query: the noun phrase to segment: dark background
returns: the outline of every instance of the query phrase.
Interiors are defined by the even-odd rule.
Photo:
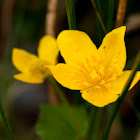
[[[39,113],[39,106],[43,103],[56,104],[60,101],[57,96],[56,99],[53,99],[49,96],[54,92],[47,83],[39,84],[35,85],[21,82],[14,79],[13,75],[17,73],[17,71],[12,64],[11,60],[12,50],[15,47],[21,48],[26,50],[32,53],[37,54],[37,49],[39,40],[45,33],[45,21],[46,15],[49,11],[47,7],[48,7],[48,0],[1,0],[0,3],[0,95],[9,120],[16,139],[19,140],[32,140],[39,139],[35,131],[35,124],[37,120]],[[136,140],[140,140],[140,82],[127,94],[127,95],[120,109],[119,114],[120,114],[118,122],[117,118],[113,125],[109,139],[111,140],[120,139],[125,139],[130,140],[136,137]],[[140,48],[140,0],[128,0],[127,4],[126,15],[124,24],[127,28],[125,39],[127,51],[127,64],[125,69],[131,69],[134,59],[137,53]],[[77,29],[87,32],[95,44],[99,47],[102,39],[102,35],[98,30],[98,28],[95,11],[91,4],[90,0],[75,0],[76,17],[77,25]],[[55,36],[57,36],[59,32],[65,29],[68,29],[68,25],[64,2],[64,0],[59,0],[59,3],[57,7],[55,29],[54,27]],[[66,93],[67,97],[72,104],[74,103],[74,100],[78,98],[78,104],[82,104],[84,100],[80,98],[80,93],[72,95],[70,90],[66,89],[62,88]],[[103,16],[103,21],[106,26],[108,0],[100,0]],[[7,140],[8,138],[1,117],[0,120],[0,140]],[[118,1],[115,0],[113,23],[115,23],[117,8]],[[64,62],[60,55],[59,62]]]

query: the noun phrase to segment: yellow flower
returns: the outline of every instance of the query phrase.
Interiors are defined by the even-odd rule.
[[[45,78],[49,75],[51,74],[49,70],[46,66],[49,65],[56,65],[57,63],[57,57],[59,52],[56,44],[56,40],[52,37],[47,35],[40,40],[38,48],[38,58],[36,55],[29,53],[26,51],[22,49],[14,48],[13,50],[12,57],[12,61],[14,65],[21,73],[14,75],[14,78],[21,81],[29,83],[40,83],[44,82]]]
[[[50,69],[54,77],[61,85],[70,89],[76,90],[80,90],[83,98],[95,106],[102,107],[117,100],[132,70],[123,71],[126,61],[126,50],[125,45],[124,38],[126,27],[122,25],[122,27],[115,29],[109,33],[105,36],[101,45],[98,50],[87,34],[81,31],[70,30],[62,31],[58,36],[57,41],[58,47],[62,55],[65,60],[66,64],[59,64],[55,66],[49,66],[49,70]],[[130,89],[137,83],[140,78],[140,72],[137,73],[132,83]]]

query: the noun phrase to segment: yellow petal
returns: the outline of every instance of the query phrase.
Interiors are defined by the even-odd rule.
[[[104,61],[107,68],[111,67],[114,64],[116,64],[118,69],[123,70],[126,62],[126,49],[125,45],[124,38],[126,28],[127,27],[123,26],[122,27],[115,29],[109,33],[105,36],[101,45],[99,49],[98,50],[99,55],[100,53],[100,57],[102,57],[103,61]]]
[[[122,75],[118,76],[117,79],[111,82],[110,81],[111,86],[109,90],[111,90],[109,91],[113,93],[111,94],[121,94],[122,91],[131,73],[131,70],[126,70],[128,71],[124,71]],[[129,91],[132,87],[133,89],[133,87],[140,79],[140,71],[138,71],[135,76],[133,80],[129,89]]]
[[[52,73],[55,79],[63,86],[67,88],[75,90],[79,90],[84,89],[90,86],[90,82],[88,78],[87,80],[88,77],[82,70],[67,64],[59,64],[55,66],[50,66],[48,67]]]
[[[29,53],[26,51],[22,49],[14,48],[12,54],[12,60],[13,64],[19,71],[24,72],[28,72],[29,70],[30,65],[37,60],[38,60],[37,56],[33,54]]]
[[[33,76],[28,75],[23,73],[19,73],[19,74],[14,75],[14,78],[23,82],[25,82],[33,84],[39,84],[44,82],[44,79],[40,79]]]
[[[72,63],[72,64],[76,62],[77,61],[76,59],[80,60],[84,57],[86,57],[90,54],[89,53],[93,55],[96,54],[97,54],[97,49],[96,47],[90,38],[87,34],[81,31],[71,30],[67,30],[63,31],[58,35],[57,40],[58,46],[61,53],[61,54],[65,60],[66,63]]]
[[[51,65],[56,65],[57,61],[58,53],[59,53],[58,48],[56,43],[56,39],[54,37],[47,35],[45,36],[40,40],[38,48],[38,52],[39,58],[44,59]]]
[[[120,96],[113,94],[111,94],[107,89],[103,88],[97,89],[99,88],[93,87],[89,88],[85,90],[83,90],[79,91],[82,93],[82,98],[89,102],[90,103],[98,107],[105,107],[103,106],[110,104],[108,103],[112,103],[115,102],[118,98]]]

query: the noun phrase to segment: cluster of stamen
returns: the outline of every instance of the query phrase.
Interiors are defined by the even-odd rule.
[[[88,81],[89,87],[92,86],[95,88],[100,89],[101,87],[108,88],[112,85],[109,83],[111,80],[115,80],[117,75],[119,75],[119,72],[117,66],[118,66],[117,64],[117,60],[111,62],[113,63],[111,64],[107,67],[105,61],[101,61],[99,57],[94,57],[90,58],[86,58],[84,62],[80,64],[81,67],[83,71],[88,77]],[[87,82],[86,83],[87,85]]]

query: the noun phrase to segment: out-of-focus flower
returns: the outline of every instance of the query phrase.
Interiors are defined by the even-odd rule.
[[[36,55],[29,53],[26,51],[22,49],[14,48],[13,50],[12,57],[12,61],[14,65],[21,73],[14,75],[14,78],[21,81],[29,83],[40,83],[44,82],[45,78],[49,75],[51,74],[51,73],[47,67],[45,66],[50,65],[56,65],[57,63],[57,57],[59,52],[57,47],[56,40],[56,39],[48,35],[46,35],[40,40],[38,48],[38,58]]]
[[[65,60],[66,64],[58,64],[55,66],[49,66],[49,70],[50,69],[54,77],[61,85],[70,89],[76,90],[80,90],[83,98],[95,106],[102,107],[116,101],[121,93],[122,90],[132,70],[123,71],[126,63],[126,49],[125,45],[124,38],[126,27],[122,25],[122,27],[115,29],[109,33],[105,36],[101,45],[98,50],[87,34],[81,31],[77,31],[71,30],[62,31],[58,36],[57,41],[58,47],[62,55]],[[140,78],[140,72],[137,73],[131,85],[130,89],[137,83]]]

